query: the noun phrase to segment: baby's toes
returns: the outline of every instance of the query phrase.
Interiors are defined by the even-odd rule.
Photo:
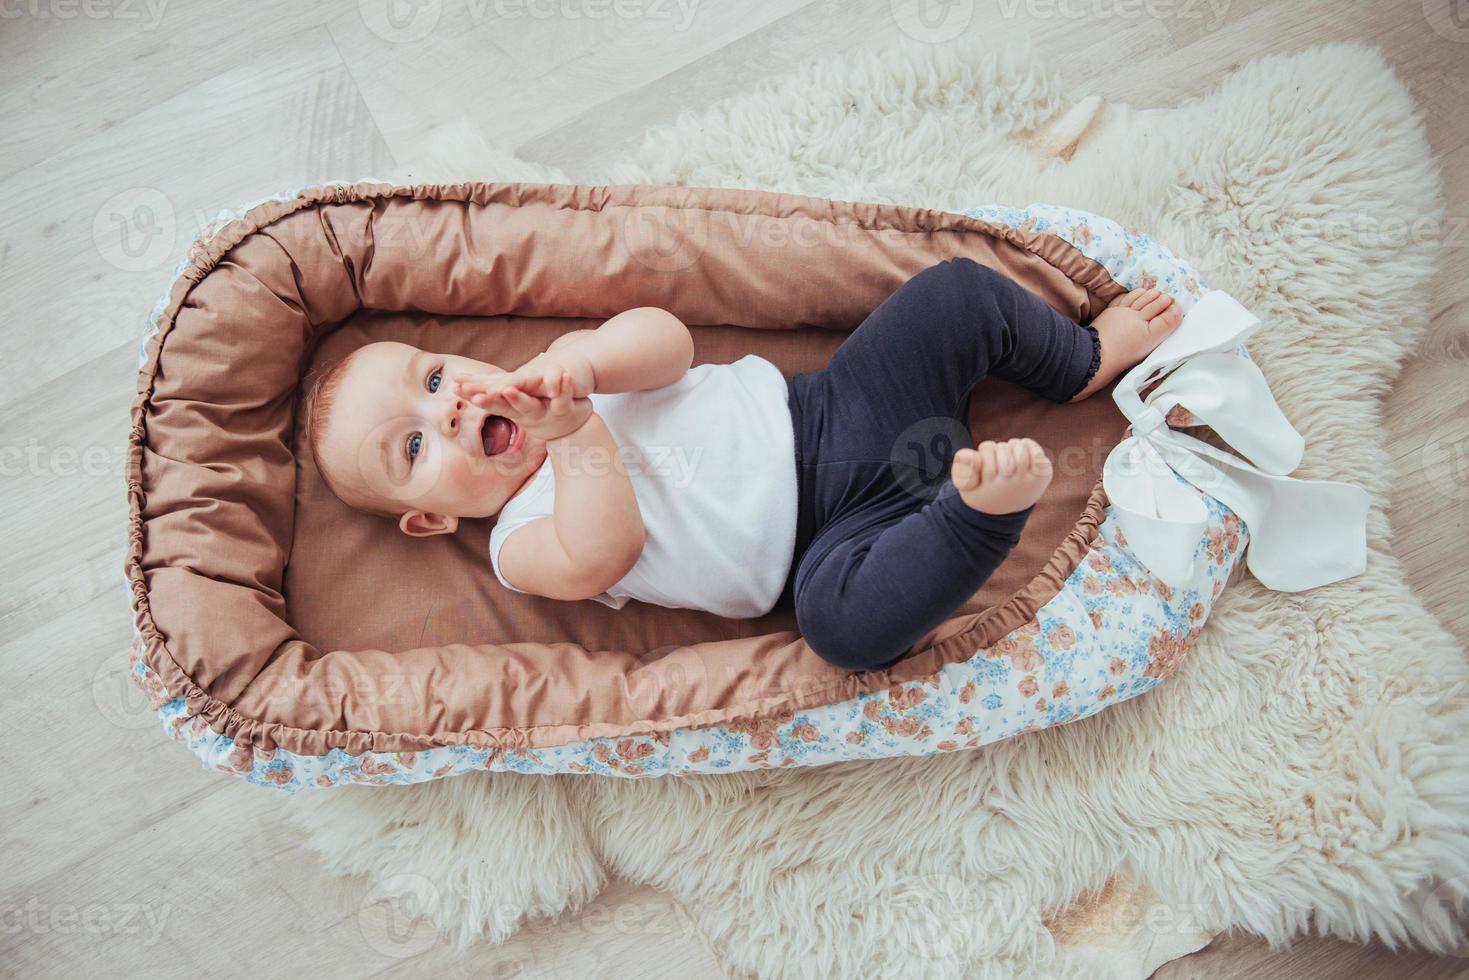
[[[1179,304],[1175,303],[1154,318],[1150,324],[1156,334],[1160,333],[1164,336],[1176,329],[1181,323],[1183,316],[1183,310]]]
[[[1150,320],[1167,310],[1173,303],[1172,296],[1165,294],[1159,294],[1140,308],[1139,312],[1144,319]]]
[[[1129,304],[1130,308],[1141,311],[1151,303],[1158,299],[1159,293],[1158,289],[1138,289],[1129,294],[1131,298]]]
[[[1117,297],[1108,304],[1108,308],[1118,307],[1127,308],[1132,308],[1134,302],[1144,290],[1138,289],[1123,294]]]

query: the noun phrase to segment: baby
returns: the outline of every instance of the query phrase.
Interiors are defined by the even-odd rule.
[[[592,599],[619,609],[630,599],[746,619],[792,603],[803,639],[820,657],[847,670],[885,669],[972,596],[1011,551],[1053,472],[1042,446],[1024,436],[967,448],[969,390],[987,375],[1020,385],[1053,402],[1081,401],[1145,358],[1183,320],[1180,308],[1155,289],[1121,295],[1087,327],[1068,319],[1009,278],[965,257],[928,266],[897,289],[840,345],[826,368],[785,378],[772,362],[756,356],[694,367],[690,329],[665,310],[643,307],[617,314],[596,329],[568,332],[517,370],[392,342],[366,344],[327,372],[309,390],[305,409],[312,456],[327,487],[350,507],[392,518],[407,535],[454,533],[460,518],[496,516],[488,547],[495,575],[509,589],[563,600]],[[936,488],[927,471],[936,466],[949,478]]]

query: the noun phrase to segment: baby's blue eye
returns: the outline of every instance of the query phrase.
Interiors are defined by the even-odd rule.
[[[410,460],[414,459],[421,448],[421,444],[422,438],[421,433],[414,433],[409,437],[407,447],[408,455]]]
[[[441,379],[441,370],[436,370],[430,376],[428,389],[431,393],[435,393],[438,389]]]

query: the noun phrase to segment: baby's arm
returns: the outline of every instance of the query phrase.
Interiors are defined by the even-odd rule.
[[[555,599],[586,599],[601,593],[625,576],[641,555],[646,533],[628,475],[617,465],[618,447],[605,423],[583,399],[571,399],[569,377],[561,375],[553,397],[545,401],[512,389],[505,393],[505,413],[530,430],[544,433],[556,482],[552,517],[529,522],[506,537],[499,555],[500,571],[516,588]]]
[[[499,559],[502,575],[518,588],[550,598],[567,600],[586,599],[602,593],[625,576],[640,558],[646,534],[628,476],[617,465],[589,466],[586,458],[615,459],[617,446],[601,417],[594,414],[574,433],[547,443],[556,479],[553,516],[532,521],[510,534],[501,547]]]
[[[612,393],[659,388],[679,380],[689,370],[693,357],[693,340],[688,327],[674,315],[660,308],[640,307],[617,314],[588,335],[571,340],[561,349],[585,356],[593,365],[596,392]]]

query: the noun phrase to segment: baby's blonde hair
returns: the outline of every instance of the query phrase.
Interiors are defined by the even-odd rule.
[[[307,392],[302,402],[306,436],[314,465],[324,484],[339,499],[352,508],[396,521],[401,515],[382,506],[357,488],[344,485],[333,478],[324,462],[321,448],[327,432],[336,400],[350,364],[362,348],[358,348],[308,382]]]

